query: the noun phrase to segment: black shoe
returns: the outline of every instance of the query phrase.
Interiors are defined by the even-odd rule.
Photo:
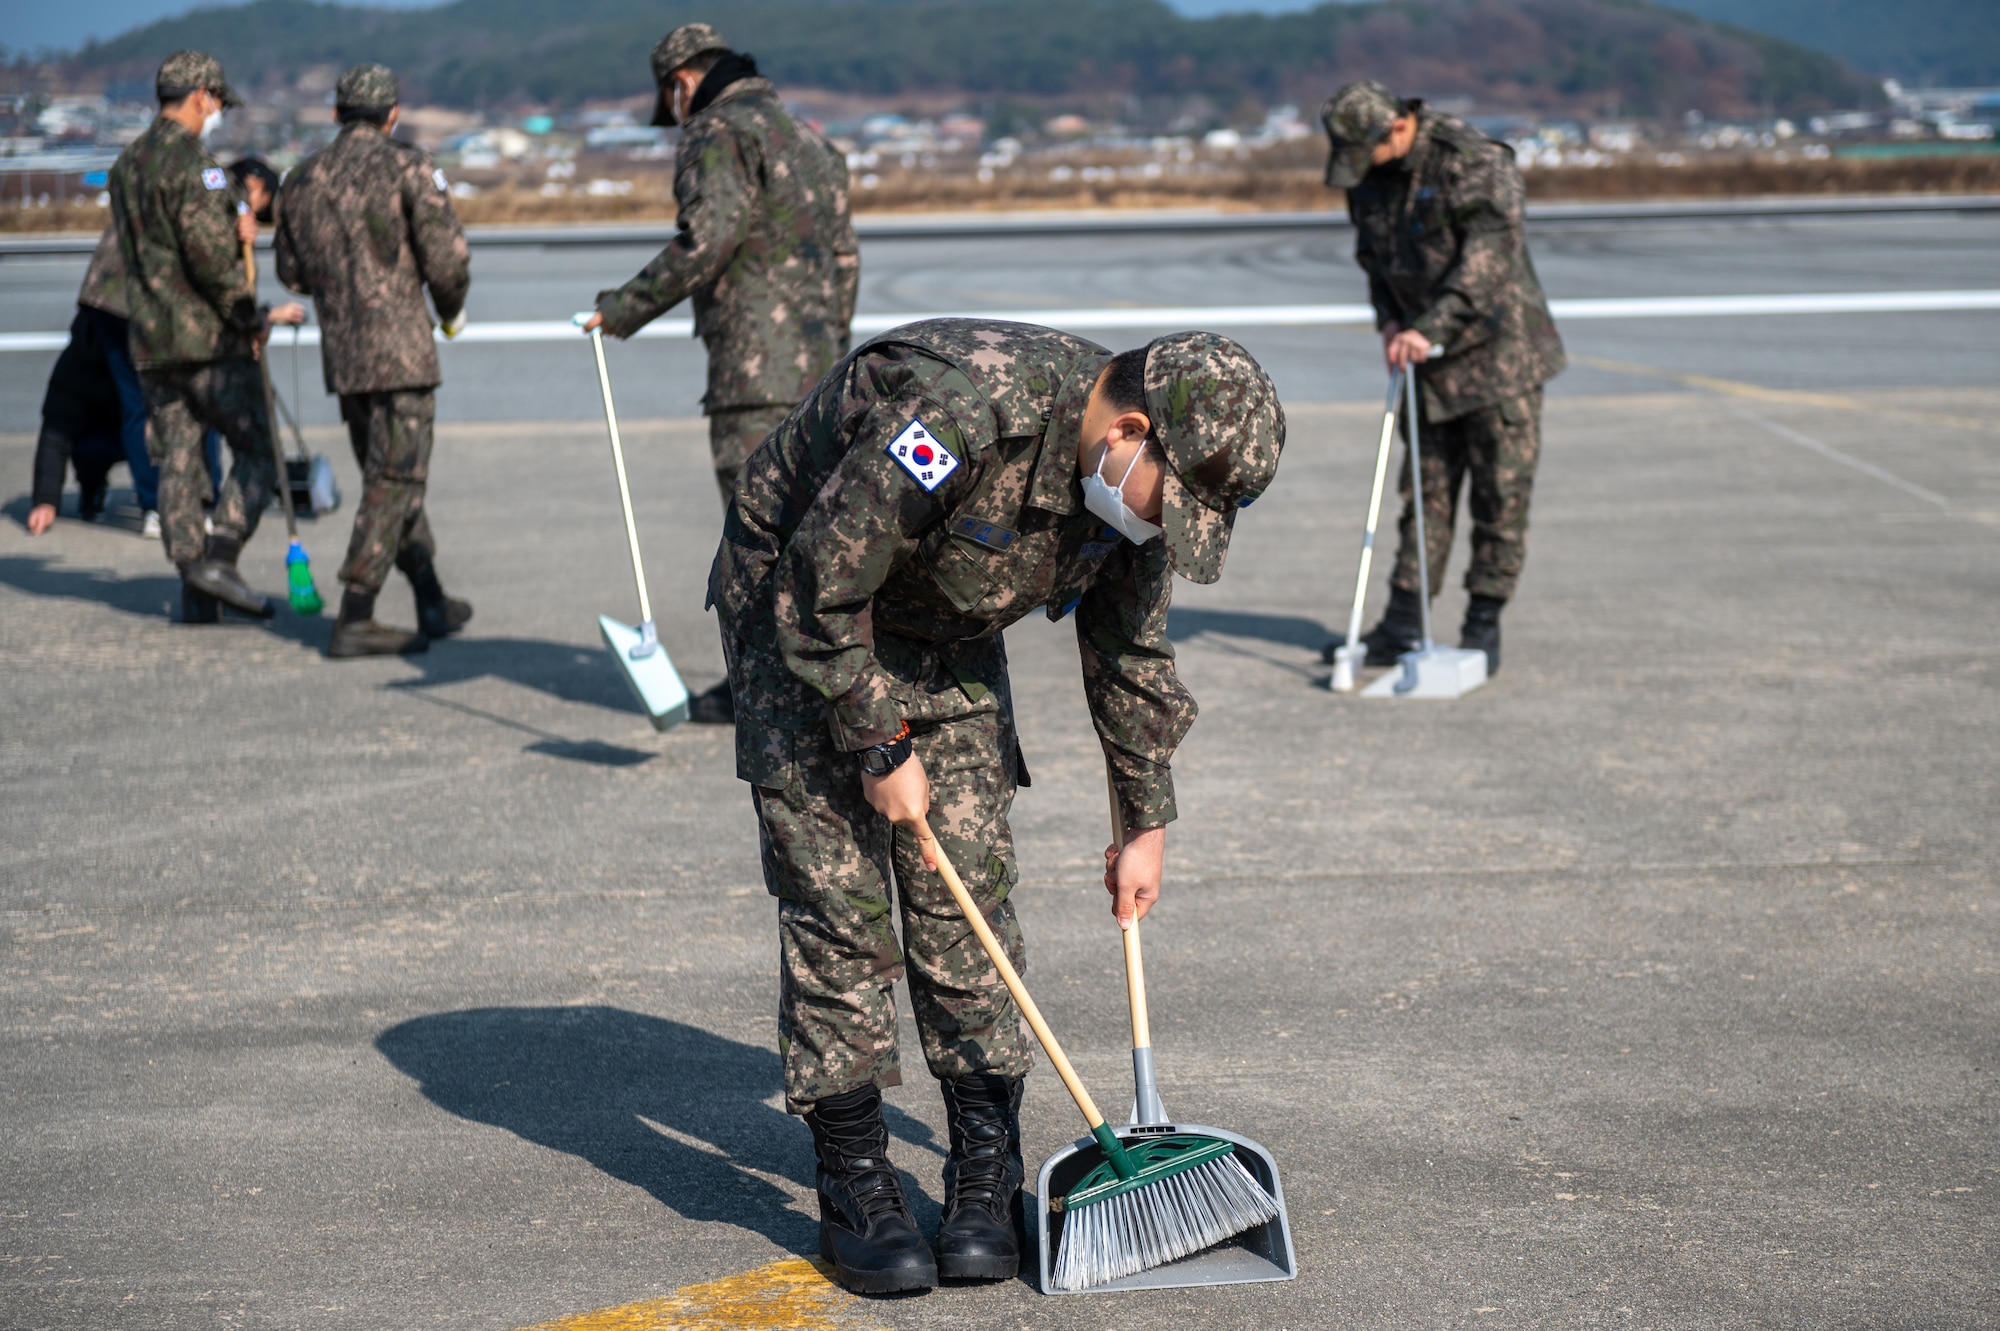
[[[247,585],[237,568],[237,559],[241,549],[240,539],[219,532],[208,537],[203,558],[187,566],[183,573],[184,583],[253,618],[268,619],[276,612],[270,602]]]
[[[222,619],[221,604],[212,596],[185,580],[191,565],[181,567],[183,578],[181,604],[181,622],[186,624],[209,625],[220,623]]]
[[[1365,665],[1371,667],[1394,666],[1404,653],[1419,649],[1422,645],[1422,608],[1416,593],[1392,587],[1389,604],[1382,618],[1374,628],[1362,635],[1360,641],[1368,647]]]
[[[938,1275],[945,1278],[995,1280],[1013,1278],[1019,1271],[1024,1227],[1021,1188],[1024,1177],[1018,1116],[1025,1078],[976,1073],[941,1082],[949,1122],[950,1152],[944,1168],[944,1207],[936,1242]]]
[[[732,725],[734,721],[733,697],[726,679],[690,700],[688,718],[692,722],[698,724]]]
[[[420,629],[429,639],[441,638],[459,630],[473,617],[473,609],[468,602],[450,597],[444,592],[431,561],[426,558],[405,571],[411,582],[416,604]]]
[[[819,1102],[806,1117],[819,1163],[816,1178],[820,1215],[820,1254],[835,1267],[836,1278],[845,1289],[858,1294],[883,1294],[936,1287],[939,1270],[905,1199],[900,1180],[887,1158],[888,1137],[878,1088],[871,1084]]]
[[[1497,674],[1501,659],[1501,641],[1500,614],[1507,602],[1496,598],[1476,594],[1471,597],[1462,628],[1460,646],[1464,648],[1483,651],[1487,659],[1487,674],[1489,678]]]
[[[426,651],[430,641],[422,631],[412,632],[378,624],[372,618],[376,594],[349,587],[344,590],[340,610],[326,649],[328,657],[338,659],[410,654]]]

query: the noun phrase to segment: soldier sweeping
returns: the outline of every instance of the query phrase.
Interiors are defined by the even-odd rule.
[[[183,619],[215,623],[222,603],[260,618],[273,614],[271,605],[243,581],[236,562],[276,487],[267,407],[256,360],[265,329],[242,261],[242,241],[255,234],[255,219],[238,215],[239,193],[224,169],[201,142],[227,107],[243,105],[212,55],[182,50],[164,60],[155,79],[160,115],[119,157],[109,176],[110,207],[126,281],[130,356],[140,375],[152,428],[151,451],[160,473],[158,498],[164,548],[183,579]],[[212,531],[205,536],[202,501],[210,486],[201,450],[204,427],[219,430],[232,452],[232,466],[212,513]]]
[[[1529,507],[1539,450],[1542,385],[1565,367],[1564,353],[1524,240],[1524,186],[1510,148],[1415,100],[1399,100],[1378,84],[1366,81],[1342,88],[1321,110],[1331,147],[1325,183],[1345,190],[1357,237],[1356,258],[1366,274],[1390,368],[1416,367],[1424,440],[1422,460],[1430,597],[1441,589],[1463,480],[1469,475],[1473,550],[1465,584],[1471,595],[1460,645],[1487,653],[1489,675],[1500,667],[1500,612],[1515,591],[1525,558]],[[1406,463],[1400,488],[1405,500],[1389,605],[1381,622],[1365,636],[1368,665],[1393,665],[1402,653],[1422,645],[1414,513]]]
[[[874,1293],[932,1286],[940,1276],[999,1279],[1017,1272],[1021,1166],[1018,1114],[1029,1057],[1014,1004],[908,827],[925,815],[1017,967],[1024,950],[1009,893],[1018,878],[1007,811],[1028,774],[1018,746],[1001,630],[1037,609],[1075,618],[1087,704],[1111,765],[1130,840],[1106,879],[1122,922],[1143,916],[1158,894],[1167,825],[1176,815],[1170,760],[1196,709],[1176,675],[1166,630],[1172,572],[1205,584],[1219,577],[1234,517],[1273,481],[1285,423],[1269,378],[1239,345],[1212,334],[1181,333],[1120,355],[1054,330],[992,321],[936,320],[907,325],[864,345],[817,386],[744,466],[710,581],[737,705],[737,775],[752,785],[768,889],[777,899],[781,954],[779,1033],[788,1109],[805,1116],[817,1152],[822,1251],[851,1290]],[[912,1010],[950,1118],[944,1212],[933,1252],[917,1229],[887,1152],[880,1088],[900,1083],[893,990],[907,957]],[[890,920],[892,877],[903,927],[900,948]]]
[[[690,296],[709,362],[703,408],[709,420],[712,461],[723,503],[728,505],[745,459],[847,350],[859,276],[858,248],[849,216],[845,160],[817,131],[788,113],[749,55],[732,52],[711,26],[695,22],[673,30],[652,51],[651,64],[658,88],[653,125],[681,127],[674,187],[679,206],[678,235],[641,273],[621,288],[599,293],[590,326],[624,339]],[[691,701],[691,720],[726,724],[734,715],[726,680]]]
[[[278,208],[276,263],[280,282],[313,298],[323,327],[322,359],[327,390],[336,395],[364,481],[348,553],[340,573],[344,594],[327,655],[339,658],[423,651],[431,640],[458,630],[473,616],[469,603],[446,596],[435,568],[435,541],[423,509],[440,372],[426,287],[448,337],[462,327],[470,280],[468,247],[452,205],[445,176],[420,149],[390,138],[399,115],[397,82],[391,70],[373,63],[349,68],[337,82],[335,114],[342,128],[334,143],[301,163],[282,187]],[[375,600],[393,566],[411,581],[420,624],[415,633],[375,622]]]

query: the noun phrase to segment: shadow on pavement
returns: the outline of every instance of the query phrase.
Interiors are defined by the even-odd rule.
[[[638,708],[602,648],[518,638],[466,638],[455,635],[406,660],[422,674],[399,687],[421,689],[494,677],[530,688],[564,701],[588,704],[638,715]]]
[[[0,583],[33,595],[94,602],[128,614],[160,620],[178,620],[181,590],[180,579],[172,573],[134,578],[120,578],[106,570],[66,564],[59,557],[0,556]],[[226,625],[265,628],[281,637],[323,651],[331,626],[330,617],[300,617],[289,612],[284,593],[261,585],[258,589],[271,598],[278,611],[270,621],[259,621],[228,612]]]
[[[1169,612],[1167,633],[1171,640],[1179,641],[1207,632],[1310,649],[1317,652],[1325,646],[1333,633],[1316,620],[1306,617],[1196,608],[1172,607]]]
[[[727,1039],[688,1025],[609,1006],[485,1008],[422,1016],[382,1032],[376,1048],[437,1106],[462,1118],[499,1127],[537,1145],[579,1157],[616,1179],[643,1189],[687,1220],[737,1225],[800,1255],[818,1251],[810,1138],[803,1124],[769,1103],[783,1083],[775,1051]],[[929,1127],[888,1107],[890,1130],[904,1140],[938,1150]],[[762,1175],[778,1175],[808,1191],[803,1204]]]

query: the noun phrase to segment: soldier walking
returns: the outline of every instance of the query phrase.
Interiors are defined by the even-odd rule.
[[[1005,1279],[1018,1271],[1022,1167],[1018,1114],[1029,1057],[1014,1004],[909,828],[925,816],[1018,968],[1025,950],[1009,894],[1019,877],[1007,818],[1016,787],[1029,784],[1016,733],[1002,630],[1037,609],[1075,618],[1087,702],[1131,836],[1105,876],[1121,923],[1143,916],[1158,896],[1167,825],[1176,815],[1170,760],[1197,709],[1175,672],[1167,628],[1172,572],[1204,584],[1218,579],[1235,515],[1273,481],[1285,423],[1269,378],[1240,346],[1214,334],[1180,333],[1119,355],[1059,331],[1005,322],[939,319],[908,325],[870,341],[823,380],[743,467],[710,580],[737,707],[737,774],[752,786],[768,890],[778,899],[780,957],[779,1041],[788,1110],[805,1117],[816,1148],[821,1250],[848,1289],[874,1294],[932,1286],[941,1277]],[[950,1120],[944,1206],[934,1252],[917,1229],[887,1151],[880,1088],[900,1084],[893,988],[908,959],[911,1006]],[[892,880],[903,936],[892,928]]]
[[[653,48],[650,63],[658,86],[653,125],[682,127],[676,158],[677,236],[643,271],[621,288],[599,293],[590,326],[624,338],[691,296],[695,326],[706,347],[708,365],[703,407],[709,421],[712,461],[723,504],[728,506],[746,458],[848,349],[859,274],[858,248],[849,214],[845,160],[819,133],[788,113],[750,55],[734,53],[710,25],[694,22],[673,30]],[[734,716],[727,680],[691,700],[691,720],[727,724]]]
[[[276,487],[268,412],[258,365],[264,328],[242,258],[242,245],[255,235],[255,219],[237,212],[241,199],[229,175],[202,144],[226,108],[243,105],[212,55],[182,50],[166,58],[155,77],[160,113],[144,133],[123,151],[109,174],[108,193],[126,284],[130,355],[140,374],[152,427],[151,454],[159,469],[159,507],[164,549],[181,574],[183,617],[188,622],[217,622],[221,603],[257,617],[270,617],[273,607],[243,581],[236,562]],[[204,427],[217,429],[229,444],[233,461],[205,534],[202,501],[210,487],[202,450]]]
[[[282,187],[277,211],[276,266],[281,283],[313,298],[323,327],[322,360],[327,391],[335,394],[364,480],[347,557],[340,571],[344,596],[326,652],[335,659],[417,652],[470,621],[472,606],[445,594],[435,568],[435,541],[423,509],[440,372],[426,287],[448,338],[461,329],[470,282],[468,246],[452,205],[445,176],[421,150],[390,137],[399,116],[397,81],[388,67],[366,63],[346,70],[337,83],[335,115],[342,128],[334,142],[299,165]],[[414,633],[375,622],[375,601],[393,566],[411,581],[420,624]]]
[[[1324,105],[1321,118],[1332,143],[1325,183],[1345,191],[1388,365],[1417,372],[1422,432],[1423,499],[1431,598],[1441,590],[1463,481],[1469,478],[1472,552],[1465,585],[1470,594],[1460,645],[1486,652],[1489,676],[1500,667],[1500,613],[1515,591],[1525,559],[1529,508],[1540,443],[1542,385],[1562,370],[1566,358],[1524,240],[1524,185],[1511,149],[1413,99],[1398,99],[1377,83],[1361,82],[1346,86]],[[1406,457],[1400,488],[1404,501],[1389,607],[1365,638],[1370,666],[1390,665],[1421,643],[1421,606],[1413,504]]]

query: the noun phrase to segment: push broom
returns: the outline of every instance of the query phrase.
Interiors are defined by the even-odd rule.
[[[608,616],[598,617],[601,634],[621,674],[656,731],[665,731],[688,719],[689,693],[663,646],[659,642],[651,608],[604,351],[601,327],[589,329],[593,349],[640,607],[641,622],[636,630]],[[587,312],[574,315],[573,323],[580,328],[591,318]]]
[[[267,410],[267,423],[280,503],[285,516],[289,541],[286,559],[289,605],[294,612],[303,615],[319,615],[325,605],[315,586],[307,553],[299,539],[295,511],[277,424],[278,418],[265,347],[257,356]],[[256,295],[256,274],[253,242],[247,240],[241,245],[247,281],[253,303]],[[241,204],[238,211],[248,214],[248,204]]]
[[[931,857],[960,909],[1081,1112],[1104,1161],[1067,1192],[1060,1202],[1066,1221],[1055,1285],[1064,1290],[1084,1289],[1165,1264],[1209,1248],[1275,1217],[1272,1201],[1235,1159],[1235,1141],[1180,1132],[1124,1141],[1107,1124],[925,820],[918,820],[912,829]]]

